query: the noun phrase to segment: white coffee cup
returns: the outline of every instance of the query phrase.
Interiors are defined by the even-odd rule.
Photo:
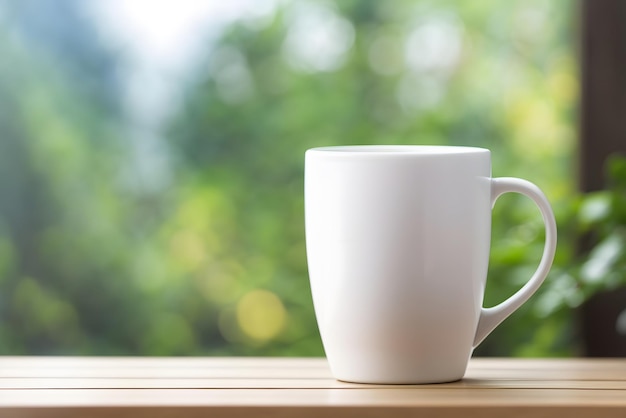
[[[473,350],[496,326],[524,303],[539,287],[549,271],[556,248],[556,224],[550,205],[540,189],[528,181],[515,178],[491,178],[490,150],[480,148],[442,146],[347,146],[318,148],[307,150],[305,160],[305,207],[307,255],[311,289],[319,329],[332,373],[339,380],[366,383],[412,384],[456,381],[462,378]],[[505,192],[516,192],[528,196],[540,209],[546,228],[545,248],[537,271],[519,291],[502,303],[492,308],[482,308],[489,258],[491,230],[491,209],[496,199]]]

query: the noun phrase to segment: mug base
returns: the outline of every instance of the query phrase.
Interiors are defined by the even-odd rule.
[[[397,379],[391,378],[364,378],[341,376],[334,376],[336,380],[347,383],[370,385],[418,385],[441,384],[457,382],[463,379],[464,375],[459,376],[435,378],[434,377],[422,378],[401,378]]]

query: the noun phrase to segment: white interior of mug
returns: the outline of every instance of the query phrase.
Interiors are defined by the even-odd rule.
[[[460,146],[417,145],[355,145],[353,146],[335,146],[314,148],[310,151],[346,153],[380,153],[407,154],[459,154],[476,153],[488,151],[484,148]]]

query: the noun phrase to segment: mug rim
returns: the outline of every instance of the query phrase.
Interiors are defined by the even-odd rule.
[[[307,150],[307,153],[311,152],[324,154],[361,156],[370,155],[409,155],[413,156],[422,155],[456,155],[490,153],[489,149],[478,147],[446,145],[343,145],[341,146],[329,146],[312,148]]]

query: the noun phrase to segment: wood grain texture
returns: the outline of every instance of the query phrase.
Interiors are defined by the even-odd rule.
[[[473,359],[463,380],[449,384],[431,385],[363,385],[337,381],[332,376],[324,359],[287,358],[86,358],[64,357],[0,357],[0,417],[121,417],[220,416],[233,417],[276,416],[323,417],[366,416],[489,417],[504,416],[508,418],[565,416],[570,417],[626,417],[626,359]]]

